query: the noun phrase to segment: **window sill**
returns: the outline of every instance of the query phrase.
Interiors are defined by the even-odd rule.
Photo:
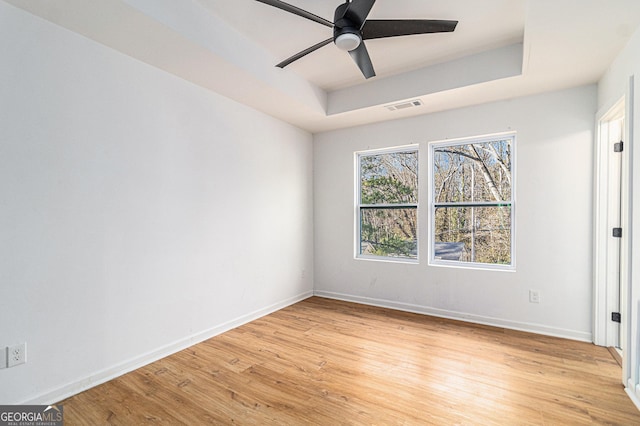
[[[465,262],[438,260],[433,259],[428,262],[429,266],[459,269],[466,269],[484,271],[507,272],[516,272],[515,265],[501,265],[485,264]]]
[[[419,264],[419,259],[403,258],[395,258],[391,257],[375,256],[357,255],[353,258],[356,260],[363,261],[370,261],[387,263],[408,264]]]

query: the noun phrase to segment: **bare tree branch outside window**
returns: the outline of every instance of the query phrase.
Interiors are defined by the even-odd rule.
[[[359,196],[360,240],[359,254],[413,259],[417,258],[417,213],[418,191],[418,153],[414,150],[389,152],[375,154],[360,154],[359,159],[359,178],[360,192]]]
[[[512,180],[512,152],[513,136],[491,140],[482,139],[476,142],[443,144],[436,144],[432,150],[433,172],[433,247],[435,259],[454,260],[465,262],[506,265],[512,265],[512,216],[513,203]]]

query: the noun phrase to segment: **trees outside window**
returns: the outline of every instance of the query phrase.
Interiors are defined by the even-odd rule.
[[[513,228],[515,207],[514,184],[514,153],[515,133],[496,136],[432,143],[430,149],[430,263],[464,266],[474,266],[499,269],[513,269],[515,265]],[[384,150],[361,152],[356,154],[357,173],[356,184],[357,219],[356,256],[362,258],[382,258],[414,261],[418,259],[418,145]]]
[[[411,147],[392,150],[361,153],[357,154],[358,172],[358,203],[357,207],[359,243],[357,253],[359,257],[376,257],[417,259],[418,160],[417,147]]]
[[[513,245],[514,200],[513,173],[513,164],[514,134],[496,137],[431,144],[431,169],[432,198],[431,202],[432,256],[432,263],[463,263],[494,265],[510,268],[514,266]]]

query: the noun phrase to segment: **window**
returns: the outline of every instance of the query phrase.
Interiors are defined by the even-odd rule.
[[[514,267],[513,238],[514,208],[514,193],[513,154],[515,134],[477,139],[470,139],[431,144],[431,229],[432,233],[431,262],[435,264],[446,264],[482,266],[510,269]]]
[[[357,214],[358,227],[357,257],[370,257],[404,259],[417,259],[417,219],[418,197],[418,156],[417,147],[405,147],[392,150],[358,153],[357,158],[358,173]]]

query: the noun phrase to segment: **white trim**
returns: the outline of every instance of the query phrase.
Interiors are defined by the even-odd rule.
[[[363,255],[359,255],[354,258],[354,260],[359,261],[367,261],[382,262],[402,264],[413,264],[418,265],[420,261],[416,258],[395,257],[387,256]]]
[[[446,268],[469,269],[481,271],[504,272],[516,272],[515,266],[507,265],[472,262],[457,261],[453,260],[434,259],[434,261],[429,264],[429,266],[441,268]]]
[[[634,236],[635,232],[633,228],[634,207],[633,185],[634,179],[635,134],[635,125],[638,121],[635,109],[635,103],[637,90],[635,80],[635,75],[631,75],[628,81],[626,104],[626,126],[625,131],[627,139],[627,156],[623,164],[626,168],[626,174],[623,174],[623,193],[627,198],[627,203],[622,205],[622,225],[628,237],[627,241],[622,243],[621,262],[622,260],[621,280],[623,284],[621,302],[621,306],[624,313],[622,320],[622,336],[623,354],[622,359],[623,381],[631,377],[637,377],[637,373],[633,369],[638,367],[639,357],[637,350],[637,342],[632,336],[637,335],[637,330],[633,326],[634,322],[633,317],[637,317],[638,313],[631,301],[637,296],[634,289],[633,264],[634,256],[633,252]]]
[[[546,326],[539,324],[520,322],[459,312],[400,302],[325,291],[314,291],[314,295],[320,297],[345,301],[386,308],[444,318],[514,330],[521,331],[591,343],[592,339],[591,333]]]
[[[606,282],[604,275],[606,272],[606,253],[601,253],[607,249],[602,242],[600,227],[607,225],[600,225],[604,220],[606,223],[606,201],[604,204],[602,201],[606,186],[606,181],[603,177],[602,157],[607,155],[604,151],[606,148],[606,144],[602,142],[602,118],[605,114],[599,112],[596,116],[594,168],[593,187],[594,192],[593,201],[593,260],[592,278],[594,287],[593,292],[593,343],[602,346],[606,346],[606,285],[600,283]]]
[[[596,115],[596,122],[594,152],[594,162],[593,241],[593,320],[593,343],[602,346],[613,346],[618,339],[618,335],[623,336],[625,327],[620,331],[613,327],[608,314],[612,311],[611,304],[612,296],[608,283],[611,272],[608,263],[610,252],[613,248],[609,232],[610,225],[609,212],[609,192],[611,185],[609,181],[610,158],[613,154],[611,150],[609,136],[609,123],[620,115],[624,116],[625,126],[623,138],[629,140],[628,123],[629,123],[628,108],[626,96],[622,96],[614,102],[610,102],[598,111]],[[627,249],[625,245],[630,239],[628,223],[629,218],[628,193],[628,167],[630,159],[629,150],[631,144],[625,141],[625,148],[622,154],[622,158],[620,174],[621,178],[621,201],[620,222],[619,226],[623,227],[623,237],[620,244],[619,263],[619,271],[612,271],[620,274],[620,292],[624,297],[627,274],[623,272],[625,262],[629,261]],[[628,320],[624,300],[620,299],[620,310],[624,322]],[[624,347],[624,338],[617,343]]]
[[[461,145],[468,144],[472,142],[478,141],[478,143],[494,141],[503,137],[505,138],[516,137],[518,132],[514,131],[506,131],[504,132],[500,132],[481,135],[473,136],[462,137],[458,138],[437,140],[428,142],[428,145],[441,145],[445,146],[450,145]]]
[[[388,153],[403,152],[418,151],[419,145],[420,144],[415,143],[411,144],[408,144],[391,147],[372,149],[357,151],[354,153],[357,159],[360,156],[370,156],[383,154]],[[359,173],[355,176],[358,177]]]
[[[509,131],[483,135],[435,141],[428,142],[428,179],[429,183],[428,188],[429,217],[428,222],[428,266],[439,266],[459,268],[498,271],[516,271],[516,175],[517,167],[516,163],[517,157],[516,152],[517,131]],[[511,199],[507,203],[511,210],[511,263],[507,265],[489,264],[473,262],[448,261],[435,258],[434,244],[435,244],[434,225],[436,205],[443,207],[442,203],[434,203],[434,152],[436,148],[446,146],[453,146],[484,143],[507,139],[511,139]],[[478,207],[495,203],[474,202]],[[456,207],[456,203],[446,203],[451,207]]]
[[[633,174],[633,156],[634,146],[632,142],[634,137],[633,132],[634,119],[633,115],[634,85],[634,77],[630,76],[627,91],[624,100],[624,104],[623,155],[621,165],[621,202],[620,223],[623,230],[620,248],[620,311],[622,316],[620,327],[620,345],[622,349],[622,382],[625,383],[630,374],[631,356],[631,317],[633,310],[631,306],[632,258],[632,249],[633,243],[632,239]]]
[[[420,232],[419,217],[420,209],[419,205],[420,195],[420,144],[408,144],[399,146],[368,150],[358,151],[354,152],[354,247],[354,259],[368,261],[386,261],[398,263],[419,263],[420,255]],[[391,204],[361,204],[361,165],[360,158],[370,156],[394,153],[402,153],[405,152],[415,152],[418,159],[418,184],[417,203]],[[416,244],[417,253],[415,258],[368,255],[361,254],[361,207],[375,207],[377,206],[385,208],[391,207],[396,208],[416,208]]]
[[[218,325],[207,330],[197,333],[121,363],[91,374],[87,376],[23,401],[18,405],[51,404],[56,403],[76,394],[101,384],[192,346],[230,330],[296,303],[313,296],[313,291],[308,291],[292,297]]]
[[[625,391],[638,410],[640,410],[640,399],[638,390],[631,379],[629,379],[627,383],[627,386],[625,386]]]

